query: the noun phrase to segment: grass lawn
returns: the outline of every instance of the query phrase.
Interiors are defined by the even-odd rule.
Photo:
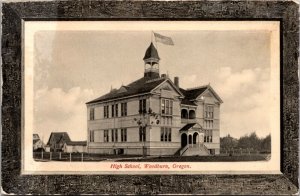
[[[113,155],[95,154],[91,154],[83,153],[83,161],[88,162],[94,162],[107,160],[111,159],[126,158],[140,157],[142,156],[136,155]],[[51,157],[51,161],[62,161],[66,162],[70,161],[70,154],[68,153],[62,153],[59,155],[60,153],[58,152],[52,152]],[[45,162],[46,161],[50,161],[50,153],[48,152],[44,152],[43,155],[43,159],[41,153],[34,153],[34,159],[37,161]],[[80,153],[72,153],[71,156],[71,161],[74,162],[82,161],[82,154]]]
[[[229,162],[248,161],[266,161],[266,157],[267,155],[260,154],[257,154],[253,155],[236,155],[230,156],[226,155],[212,156],[173,156],[153,157],[154,158],[149,157],[144,159],[132,159],[120,160],[117,162],[124,162],[124,161],[128,162],[132,161],[135,162]]]
[[[245,155],[236,154],[232,156],[226,155],[204,156],[160,156],[162,157],[155,156],[151,156],[143,157],[140,155],[111,155],[95,154],[91,154],[83,153],[83,161],[86,162],[108,161],[123,162],[226,162],[249,161],[266,161],[267,154],[243,154]],[[43,153],[43,159],[40,154],[35,153],[34,156],[35,160],[44,162],[45,161],[62,161],[66,162],[70,161],[70,153],[61,153],[61,155],[56,152],[51,154],[51,160],[50,159],[50,152]],[[71,162],[78,162],[82,161],[82,153],[71,153]]]

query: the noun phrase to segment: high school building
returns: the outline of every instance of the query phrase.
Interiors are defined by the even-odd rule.
[[[220,109],[221,99],[210,85],[189,89],[180,89],[179,78],[175,77],[173,81],[164,74],[160,76],[159,69],[159,63],[160,59],[155,46],[151,43],[146,52],[144,58],[144,77],[141,78],[127,85],[123,85],[118,89],[114,89],[102,96],[87,103],[88,131],[88,153],[119,154],[167,155],[172,155],[176,154],[185,156],[194,155],[220,154]]]

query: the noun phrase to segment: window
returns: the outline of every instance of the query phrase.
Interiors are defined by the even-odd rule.
[[[109,118],[109,106],[107,105],[108,106],[104,106],[104,118]]]
[[[127,129],[125,128],[126,129],[121,129],[121,142],[126,142],[127,140]]]
[[[121,103],[121,116],[127,116],[127,103]]]
[[[205,130],[204,133],[204,142],[208,143],[212,143],[212,130]]]
[[[111,138],[112,142],[117,142],[118,140],[118,130],[116,129],[112,129],[111,132],[111,136],[112,140]]]
[[[171,128],[169,127],[161,127],[161,141],[167,142],[171,142],[172,141],[171,134],[172,136],[171,132]]]
[[[115,116],[118,117],[118,104],[116,104],[115,107]]]
[[[94,142],[94,131],[92,129],[90,132],[90,142]]]
[[[146,141],[146,127],[139,127],[139,139],[141,142]]]
[[[213,119],[214,117],[214,106],[212,105],[206,105],[205,110],[205,118]]]
[[[109,131],[108,130],[104,130],[104,142],[109,142]]]
[[[172,115],[173,113],[173,101],[168,99],[162,99],[161,102],[161,113],[167,115]]]
[[[111,112],[113,118],[114,116],[114,111],[115,113],[114,109],[115,111],[114,106],[114,105],[111,106]]]
[[[90,108],[90,120],[94,120],[94,115],[95,111],[94,108]]]
[[[140,115],[142,112],[143,114],[147,112],[146,105],[146,99],[142,99],[140,100],[139,101],[139,111]]]
[[[161,113],[164,114],[165,114],[165,103],[164,99],[162,99],[161,106]]]
[[[115,129],[115,142],[118,142],[118,129]]]
[[[111,132],[111,141],[114,142],[114,129],[112,129]]]

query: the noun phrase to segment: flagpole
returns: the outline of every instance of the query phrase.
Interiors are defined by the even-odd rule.
[[[156,39],[155,40],[155,45],[158,52],[158,45]],[[154,33],[154,32],[153,30],[152,33],[152,37]]]
[[[153,38],[155,39],[155,44],[157,52],[159,53],[158,50],[158,45],[156,39],[157,38]],[[154,31],[152,31],[152,37],[154,35],[155,37]],[[159,69],[159,63],[158,65],[158,71]],[[160,74],[160,73],[159,72],[159,74]]]
[[[151,31],[151,41],[153,44],[153,31]]]

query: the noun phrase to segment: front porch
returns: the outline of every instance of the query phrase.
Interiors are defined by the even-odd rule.
[[[189,123],[191,124],[186,124],[181,130],[180,128],[181,138],[181,143],[180,156],[186,156],[205,155],[209,155],[209,151],[204,144],[204,132],[201,126],[197,123]]]

